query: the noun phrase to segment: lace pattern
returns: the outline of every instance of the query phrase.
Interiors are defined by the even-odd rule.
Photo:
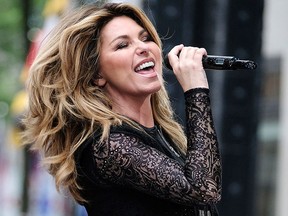
[[[125,132],[125,129],[115,128],[111,131],[109,138],[105,141],[101,143],[96,139],[92,145],[92,154],[94,166],[93,171],[95,177],[93,180],[95,184],[110,184],[128,187],[162,199],[167,199],[175,203],[187,206],[192,206],[195,204],[205,205],[215,203],[220,200],[221,184],[221,164],[216,133],[213,124],[209,98],[209,89],[193,89],[185,93],[187,124],[187,128],[188,148],[184,165],[172,158],[156,147],[154,143],[148,139],[144,139],[144,132],[141,136],[134,133]],[[209,215],[211,213],[208,209],[205,214]],[[199,210],[198,215],[202,214],[203,210]],[[175,214],[176,215],[190,215],[188,214]]]
[[[208,89],[197,89],[193,94],[185,93],[187,124],[187,129],[188,147],[185,171],[187,177],[191,183],[195,185],[195,188],[202,197],[204,202],[215,202],[220,199],[221,187],[221,163],[216,133],[213,122],[209,96],[208,93]]]

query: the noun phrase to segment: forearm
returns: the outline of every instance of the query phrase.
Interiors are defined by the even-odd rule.
[[[190,183],[194,185],[194,187],[198,189],[199,195],[203,196],[203,201],[210,201],[214,202],[219,200],[221,195],[221,163],[217,138],[213,122],[210,104],[209,91],[208,89],[199,89],[193,89],[185,92],[187,125],[188,146],[185,169],[185,175]]]

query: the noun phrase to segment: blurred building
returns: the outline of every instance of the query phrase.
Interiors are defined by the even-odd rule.
[[[270,201],[264,203],[263,208],[271,214],[262,213],[258,215],[268,215],[283,216],[287,215],[288,209],[288,200],[287,196],[288,192],[288,171],[286,165],[288,162],[288,135],[287,131],[288,125],[288,54],[288,45],[287,41],[288,35],[288,30],[285,26],[288,19],[288,15],[286,11],[288,7],[288,2],[284,0],[265,0],[264,24],[263,41],[263,55],[266,61],[264,65],[267,72],[266,78],[267,82],[263,91],[265,102],[270,105],[267,106],[266,115],[262,120],[262,127],[260,131],[264,147],[262,153],[263,159],[259,162],[259,166],[262,167],[262,183],[266,181],[266,187],[261,191],[271,191],[268,194],[264,192],[258,199],[267,199]],[[271,210],[271,204],[274,210]],[[279,109],[275,108],[279,105]]]

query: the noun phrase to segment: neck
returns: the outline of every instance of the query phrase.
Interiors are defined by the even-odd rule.
[[[119,101],[113,103],[113,111],[114,111],[120,114],[128,117],[132,119],[142,125],[146,127],[153,127],[154,125],[154,121],[152,109],[150,100],[151,98],[150,96],[142,100],[138,98],[131,98]]]

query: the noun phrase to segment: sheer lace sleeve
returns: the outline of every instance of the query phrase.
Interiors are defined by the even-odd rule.
[[[210,200],[215,201],[220,199],[221,189],[221,164],[218,143],[213,122],[209,96],[209,89],[193,89],[185,93],[187,123],[187,132],[188,144],[187,157],[185,167],[185,174],[190,182],[194,184],[196,189],[203,199],[208,201]]]
[[[185,92],[186,104],[187,120],[188,150],[184,166],[152,147],[150,143],[146,143],[141,137],[135,136],[131,133],[111,132],[109,139],[104,142],[95,142],[93,146],[93,156],[95,164],[96,175],[101,177],[103,181],[130,187],[143,192],[179,203],[188,205],[197,202],[210,203],[218,201],[220,196],[220,179],[221,175],[220,162],[217,141],[213,125],[208,94],[206,90],[196,91]]]

